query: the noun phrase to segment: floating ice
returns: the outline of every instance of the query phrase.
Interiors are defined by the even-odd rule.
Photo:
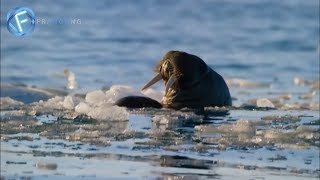
[[[87,142],[93,144],[107,146],[111,145],[110,139],[105,137],[104,136],[103,132],[101,131],[96,130],[92,131],[85,130],[81,128],[79,128],[79,129],[73,132],[68,134],[65,138],[68,140],[72,141],[76,141]]]
[[[3,105],[10,106],[16,106],[23,105],[24,103],[20,101],[15,100],[9,97],[0,97],[0,105],[3,106]]]
[[[282,128],[274,128],[272,125],[274,121],[266,121],[270,119],[278,121],[287,121],[287,123],[295,123],[297,117],[285,116],[280,117],[278,116],[271,116],[262,118],[264,120],[239,120],[234,124],[224,124],[219,126],[211,125],[200,125],[195,127],[199,134],[203,142],[216,144],[217,142],[219,146],[224,145],[232,145],[253,147],[257,146],[275,145],[279,147],[283,146],[301,149],[301,148],[305,148],[311,145],[315,146],[317,144],[320,137],[320,133],[318,133],[319,128],[299,126],[296,129],[294,126],[288,129],[289,126]],[[294,120],[285,120],[290,118]]]
[[[18,110],[14,111],[10,111],[3,113],[1,113],[1,120],[5,120],[22,121],[34,121],[36,120],[34,116],[31,116],[27,115],[25,111],[23,110]]]
[[[235,134],[244,133],[252,135],[256,135],[255,134],[256,129],[254,127],[254,123],[250,122],[252,121],[244,120],[238,120],[236,124],[232,124],[222,125],[218,127],[213,126],[209,126],[203,125],[195,126],[195,130],[202,131],[200,132],[215,133],[224,133],[230,135]]]
[[[300,77],[294,77],[293,81],[295,85],[300,86],[308,85],[313,90],[319,90],[320,84],[320,80],[307,80]]]
[[[99,138],[101,134],[100,131],[87,131],[81,128],[79,129],[74,132],[69,134],[70,135],[66,137],[66,139],[71,140],[80,140],[84,138]]]
[[[15,111],[9,111],[5,113],[5,116],[25,116],[26,114],[27,113],[23,110],[19,110]]]
[[[33,103],[36,105],[35,109],[38,110],[44,110],[42,109],[51,110],[62,110],[66,109],[70,110],[74,109],[74,102],[72,97],[70,96],[66,96],[64,97],[60,96],[56,96],[52,98],[51,98],[46,101],[41,100],[37,103]]]
[[[272,116],[267,116],[261,117],[261,120],[267,121],[271,121],[286,122],[295,123],[300,121],[301,119],[297,116],[287,115],[283,116],[275,115],[270,115]]]
[[[97,107],[93,107],[89,109],[91,110],[86,114],[89,116],[93,118],[98,120],[115,121],[127,121],[129,118],[129,112],[123,107],[114,106],[110,104],[104,104],[102,105]]]
[[[74,109],[74,104],[73,100],[71,96],[66,96],[63,102],[63,104],[62,104],[65,109]]]
[[[95,90],[97,91],[94,91],[87,93],[85,99],[86,103],[88,103],[90,105],[95,106],[99,106],[109,101],[108,100],[108,99],[103,91],[99,90]]]
[[[93,91],[86,94],[85,100],[76,97],[68,96],[63,97],[57,96],[46,101],[39,101],[38,103],[34,103],[30,111],[36,112],[49,113],[56,112],[58,109],[58,116],[64,117],[71,113],[72,117],[77,117],[77,115],[83,114],[97,120],[118,121],[125,121],[129,119],[129,114],[126,109],[126,108],[115,106],[111,103],[116,99],[115,95],[118,91],[119,96],[125,96],[129,93],[134,91],[130,88],[118,86],[110,89],[107,94],[100,90]],[[120,92],[127,92],[125,94]]]
[[[268,99],[266,98],[260,98],[262,99],[257,99],[256,103],[257,107],[262,107],[271,108],[275,108],[274,104]]]
[[[250,87],[261,88],[270,87],[270,84],[262,83],[258,83],[251,81],[243,79],[236,78],[232,78],[230,79],[226,79],[226,84],[227,82],[228,86],[243,87],[248,87],[246,88]]]
[[[43,108],[54,109],[64,109],[63,105],[64,97],[58,96],[54,96],[56,97],[51,98],[46,101],[40,100],[38,103],[38,105],[42,106]]]
[[[112,85],[109,90],[105,92],[106,97],[108,100],[107,102],[112,104],[116,102],[118,100],[124,97],[129,96],[144,96],[141,92],[132,88],[132,87],[120,85]]]
[[[280,108],[283,110],[292,110],[305,109],[316,110],[320,110],[320,104],[319,102],[303,103],[299,103],[295,102],[297,103],[289,103],[285,104]]]
[[[316,91],[312,91],[307,93],[306,93],[299,96],[299,99],[311,99],[318,93]]]
[[[294,77],[293,81],[295,85],[304,85],[305,84],[305,80],[301,78],[297,77]]]
[[[0,97],[0,109],[3,110],[8,110],[17,109],[21,106],[25,104],[24,103],[20,101],[15,100],[9,97]]]
[[[91,107],[87,104],[84,102],[80,102],[75,108],[75,112],[79,113],[80,114],[86,114],[90,112]]]
[[[154,123],[159,124],[169,124],[170,122],[178,120],[178,117],[173,117],[165,115],[157,115],[153,117],[152,120]]]
[[[98,90],[87,93],[85,100],[89,105],[98,106],[99,106],[106,103],[111,104],[113,104],[118,100],[124,97],[129,96],[146,96],[139,91],[132,88],[132,87],[120,85],[113,85],[115,86],[111,86],[109,90],[108,89],[105,93],[101,90]],[[156,91],[148,92],[152,95],[150,96],[159,96]]]
[[[313,110],[318,110],[319,112],[320,108],[320,103],[318,102],[311,102],[309,106],[310,109]]]
[[[102,120],[106,120],[117,121],[128,120],[129,116],[129,114],[126,109],[126,108],[115,106],[113,106],[113,103],[117,100],[125,96],[137,94],[137,91],[136,91],[130,87],[126,86],[112,86],[109,90],[104,93],[103,91],[99,90],[94,91],[87,93],[86,97],[85,98],[85,102],[81,102],[76,106],[75,111],[82,114],[86,114],[91,117],[95,119]]]
[[[274,99],[262,98],[258,99],[254,98],[255,99],[250,99],[246,102],[241,105],[241,107],[252,106],[259,108],[276,108],[276,107],[278,108],[283,106],[283,102],[284,100],[277,98],[279,99]]]

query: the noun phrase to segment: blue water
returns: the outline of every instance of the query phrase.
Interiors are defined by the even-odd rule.
[[[140,88],[153,76],[153,67],[168,50],[181,50],[198,55],[205,60],[208,64],[225,78],[241,78],[264,83],[272,83],[273,87],[289,91],[293,87],[292,79],[297,76],[309,79],[319,79],[319,73],[319,13],[319,0],[302,1],[294,0],[269,0],[255,1],[247,0],[203,1],[179,0],[175,1],[165,0],[145,0],[97,1],[84,0],[68,2],[61,0],[49,1],[2,0],[1,8],[1,83],[21,83],[43,87],[61,88],[65,86],[66,80],[59,78],[66,67],[75,73],[78,81],[80,91],[86,91],[116,84],[122,84]],[[6,14],[11,8],[26,6],[34,11],[38,19],[33,35],[25,37],[15,37],[6,30]],[[81,23],[71,24],[70,20],[77,20]],[[42,20],[48,23],[42,25]],[[163,86],[158,84],[159,90]]]
[[[241,148],[237,150],[237,140],[223,149],[224,141],[215,143],[211,138],[227,137],[228,133],[218,135],[214,132],[200,133],[191,125],[174,124],[175,113],[165,110],[153,111],[148,114],[131,113],[128,122],[111,122],[105,121],[94,124],[77,124],[81,122],[58,121],[52,112],[38,116],[31,116],[35,108],[27,105],[20,111],[1,111],[1,115],[8,113],[8,122],[0,118],[1,126],[6,130],[1,132],[1,175],[10,178],[26,177],[55,179],[55,176],[88,178],[123,177],[138,179],[145,178],[149,176],[173,179],[190,178],[212,178],[231,179],[255,179],[317,179],[319,175],[318,157],[319,151],[319,126],[314,126],[314,132],[307,131],[298,135],[293,134],[287,139],[283,133],[294,132],[305,125],[295,123],[294,118],[300,117],[302,123],[319,120],[319,111],[316,107],[319,102],[319,91],[307,86],[297,86],[292,82],[296,76],[310,81],[319,79],[320,32],[319,27],[319,0],[143,0],[112,0],[104,1],[80,0],[76,1],[54,0],[1,0],[1,84],[23,84],[46,88],[63,89],[68,81],[62,76],[65,68],[75,73],[78,86],[77,92],[85,92],[115,85],[126,85],[139,89],[154,75],[153,68],[168,50],[181,50],[197,55],[226,79],[237,78],[271,86],[256,88],[229,87],[233,98],[233,105],[238,106],[252,99],[269,97],[277,100],[281,94],[289,94],[291,103],[308,104],[294,110],[283,110],[279,104],[276,111],[257,111],[232,109],[227,116],[210,119],[209,124],[203,124],[203,127],[219,126],[246,120],[253,121],[280,116],[286,121],[277,122],[277,118],[264,127],[247,126],[261,133],[268,129],[283,132],[276,142],[285,147],[276,149],[276,145],[271,144],[257,149],[248,145],[249,149]],[[26,5],[36,13],[36,28],[30,36],[17,37],[9,33],[6,26],[6,14],[10,9]],[[110,139],[111,146],[97,146],[89,141],[85,142],[68,140],[68,133],[78,132],[82,127],[92,133],[101,133],[103,138]],[[192,165],[209,160],[213,161],[209,170],[178,167],[176,155],[191,158],[188,162]],[[33,166],[36,162],[54,162],[59,166],[56,171],[43,170]],[[157,125],[151,118],[160,114],[172,116],[172,123]],[[1,88],[2,92],[11,91],[11,97],[24,96],[28,99],[28,94],[19,89]],[[246,142],[247,138],[260,137],[231,130],[231,135],[239,136],[239,143]],[[209,144],[203,153],[192,147],[207,143],[208,139]],[[15,136],[30,136],[29,140],[9,139]],[[300,96],[310,92],[314,93],[313,97],[304,99]],[[272,161],[267,160],[280,155],[288,158]],[[163,90],[163,84],[153,86],[158,90]],[[42,125],[33,126],[35,117]],[[316,105],[312,108],[307,109],[313,101]],[[152,134],[159,131],[159,139]],[[9,162],[26,162],[23,164]],[[306,149],[298,149],[305,145]],[[106,126],[109,122],[113,126]],[[12,107],[5,110],[16,109]]]

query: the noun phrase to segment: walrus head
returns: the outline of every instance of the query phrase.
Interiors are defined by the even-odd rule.
[[[146,89],[157,82],[162,79],[164,80],[165,88],[165,93],[163,98],[162,103],[164,107],[178,108],[185,107],[197,107],[201,106],[210,105],[210,103],[203,103],[201,96],[204,96],[201,91],[197,90],[199,89],[207,88],[200,84],[202,80],[207,76],[211,69],[206,64],[202,59],[194,55],[179,51],[168,51],[165,55],[155,67],[156,76],[143,87],[142,90]]]

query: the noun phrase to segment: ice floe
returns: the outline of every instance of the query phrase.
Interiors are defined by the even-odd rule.
[[[124,97],[129,96],[144,96],[140,91],[133,88],[129,86],[114,85],[110,87],[110,89],[105,92],[106,96],[108,100],[107,102],[110,103],[114,103],[118,100]]]
[[[117,121],[127,121],[129,117],[129,112],[123,107],[114,106],[109,104],[103,104],[103,105],[96,107],[91,108],[87,114],[89,116],[93,118],[98,120]]]
[[[257,99],[256,103],[257,107],[262,107],[275,108],[275,106],[269,99],[265,98],[260,98],[262,99]]]
[[[1,110],[11,109],[15,109],[23,105],[24,105],[24,103],[20,101],[15,100],[9,97],[0,97],[0,104]]]
[[[266,88],[270,87],[270,84],[264,83],[259,83],[244,79],[234,78],[228,78],[230,79],[226,79],[226,82],[228,86],[236,87],[249,88]]]
[[[278,117],[280,116],[271,116],[269,117],[265,117],[260,120],[254,120],[256,121],[241,119],[233,124],[223,124],[219,126],[213,125],[203,125],[195,126],[195,130],[199,131],[199,136],[202,137],[202,142],[209,143],[213,143],[222,146],[234,145],[252,147],[273,145],[280,146],[289,146],[300,149],[309,147],[311,145],[316,146],[320,143],[316,140],[320,138],[320,133],[317,132],[318,128],[309,127],[301,126],[296,126],[292,124],[300,120],[300,119],[296,117],[286,116]],[[277,127],[273,126],[274,123],[281,123],[282,122],[283,126]]]

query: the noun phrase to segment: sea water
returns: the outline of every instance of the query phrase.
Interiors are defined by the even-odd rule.
[[[207,1],[128,0],[120,1],[96,1],[82,0],[77,2],[4,0],[1,5],[1,176],[9,177],[57,178],[55,177],[118,178],[139,179],[143,177],[156,178],[215,178],[228,179],[239,178],[292,179],[319,178],[319,173],[319,10],[319,1],[273,0],[252,1],[246,0]],[[213,69],[224,77],[230,87],[234,108],[208,108],[209,114],[205,115],[186,110],[181,111],[148,109],[132,110],[111,106],[115,100],[126,95],[144,95],[160,101],[164,90],[163,83],[159,83],[146,92],[140,92],[141,87],[154,76],[153,68],[168,50],[182,50],[199,56]],[[34,32],[29,36],[17,37],[9,33],[6,26],[6,14],[10,9],[25,6],[31,8],[36,14],[36,24]]]

